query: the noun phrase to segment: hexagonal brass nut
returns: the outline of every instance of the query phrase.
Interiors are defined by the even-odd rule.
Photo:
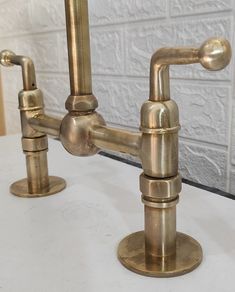
[[[140,189],[142,193],[145,197],[149,197],[153,199],[157,199],[162,200],[166,199],[168,200],[173,199],[178,196],[182,188],[181,177],[179,174],[176,176],[170,178],[160,179],[149,177],[142,173],[140,176]]]
[[[74,96],[70,95],[67,100],[65,104],[65,108],[70,112],[72,111],[83,112],[87,112],[94,111],[98,106],[98,102],[95,96],[91,94],[92,95],[88,95]]]
[[[22,140],[22,147],[24,151],[31,152],[36,152],[46,150],[48,149],[48,140],[46,136],[44,134],[44,136],[33,138],[27,138],[23,137]]]

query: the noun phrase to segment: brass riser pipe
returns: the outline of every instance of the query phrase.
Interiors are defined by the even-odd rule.
[[[146,256],[148,260],[152,260],[152,257],[162,257],[169,256],[174,254],[176,250],[176,206],[168,208],[156,208],[145,206],[145,250]]]
[[[31,152],[24,152],[26,156],[27,173],[28,183],[28,190],[30,194],[38,194],[48,192],[49,186],[48,166],[47,165],[47,150],[43,150],[45,151]]]
[[[91,70],[90,49],[89,30],[88,9],[88,5],[87,0],[65,0],[66,23],[67,33],[68,56],[69,62],[70,87],[72,96],[88,95],[92,94]]]

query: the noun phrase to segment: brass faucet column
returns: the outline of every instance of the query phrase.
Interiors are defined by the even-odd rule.
[[[159,50],[152,56],[150,72],[150,95],[149,100],[144,103],[141,110],[141,127],[142,137],[140,155],[144,172],[140,177],[140,189],[142,193],[142,202],[144,203],[145,221],[145,230],[138,232],[132,234],[123,239],[119,245],[118,254],[119,259],[123,265],[134,272],[149,276],[160,277],[169,277],[181,275],[189,272],[196,268],[202,261],[202,250],[200,245],[194,238],[182,233],[176,232],[176,206],[181,188],[181,179],[178,173],[178,144],[179,118],[178,108],[175,102],[170,99],[169,68],[169,64],[182,64],[201,63],[203,67],[209,70],[221,70],[229,63],[231,56],[231,48],[229,42],[223,39],[216,38],[207,40],[199,49],[191,48],[163,48]]]
[[[36,79],[34,65],[31,59],[27,57],[15,55],[13,52],[5,50],[0,53],[0,64],[7,66],[20,65],[22,69],[23,90],[19,92],[19,106],[21,119],[22,137],[22,146],[26,159],[27,178],[21,180],[13,183],[10,188],[12,194],[22,197],[36,197],[47,196],[58,192],[65,188],[66,184],[62,178],[48,175],[47,153],[48,149],[48,143],[47,136],[43,133],[36,130],[29,125],[29,120],[36,117],[38,115],[44,115],[44,111],[43,96],[41,90],[37,89]]]
[[[202,259],[202,251],[199,243],[188,235],[176,232],[176,206],[179,200],[179,194],[181,190],[181,178],[178,172],[178,144],[179,118],[178,107],[174,101],[165,96],[164,100],[156,101],[149,100],[144,103],[141,110],[141,121],[142,141],[140,155],[144,172],[140,176],[140,188],[144,205],[144,212],[145,226],[144,231],[133,233],[122,240],[119,246],[118,255],[120,260],[124,266],[133,271],[147,276],[164,277],[168,277],[180,275],[189,272],[198,266]]]

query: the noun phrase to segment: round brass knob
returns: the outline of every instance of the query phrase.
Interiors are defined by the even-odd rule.
[[[4,50],[0,52],[0,64],[7,67],[13,66],[15,65],[11,63],[9,59],[10,57],[15,55],[12,51],[8,50]]]
[[[220,70],[226,67],[229,63],[232,55],[230,43],[225,39],[223,38],[210,38],[201,45],[203,46],[200,47],[198,55],[201,65],[208,70],[217,71],[215,70]]]

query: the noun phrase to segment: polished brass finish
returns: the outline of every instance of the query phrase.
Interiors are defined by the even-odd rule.
[[[129,235],[120,242],[118,249],[118,257],[121,263],[128,269],[134,272],[145,276],[158,277],[173,277],[182,275],[189,272],[193,270],[199,266],[202,260],[202,251],[201,247],[197,241],[191,237],[185,234],[181,233],[176,233],[176,251],[174,255],[166,257],[154,257],[150,258],[146,257],[145,248],[145,235],[143,231],[141,231]]]
[[[36,193],[30,193],[28,185],[28,179],[23,179],[12,184],[10,188],[11,193],[17,196],[21,197],[30,198],[34,198],[43,197],[55,194],[62,191],[66,186],[66,184],[65,180],[59,177],[53,176],[49,176],[49,182],[48,187],[47,187],[40,192]]]
[[[141,198],[144,205],[145,220],[144,231],[132,234],[123,239],[118,248],[118,256],[123,265],[133,271],[147,276],[166,277],[181,275],[191,271],[197,267],[202,260],[202,251],[198,242],[189,236],[176,231],[176,207],[181,189],[181,180],[178,170],[178,133],[180,129],[178,105],[170,97],[169,65],[177,65],[199,63],[208,70],[220,70],[227,66],[231,58],[231,47],[227,40],[219,38],[212,38],[208,40],[199,48],[162,48],[155,52],[152,57],[150,67],[150,92],[149,99],[143,103],[141,110],[140,131],[134,132],[108,127],[103,118],[96,110],[98,103],[92,92],[89,33],[88,10],[87,0],[65,0],[66,19],[70,80],[70,94],[66,101],[65,106],[68,112],[62,120],[45,115],[42,93],[36,86],[36,80],[33,62],[29,58],[15,55],[12,51],[4,51],[0,53],[0,63],[5,66],[16,64],[22,66],[22,72],[24,88],[19,94],[19,104],[23,134],[22,145],[26,157],[27,171],[27,179],[14,183],[11,187],[11,192],[19,196],[33,197],[44,196],[59,191],[65,187],[64,180],[48,176],[47,159],[47,133],[60,139],[62,144],[67,151],[73,155],[82,156],[88,156],[96,154],[100,149],[104,149],[131,154],[140,158],[143,169],[140,179]]]

